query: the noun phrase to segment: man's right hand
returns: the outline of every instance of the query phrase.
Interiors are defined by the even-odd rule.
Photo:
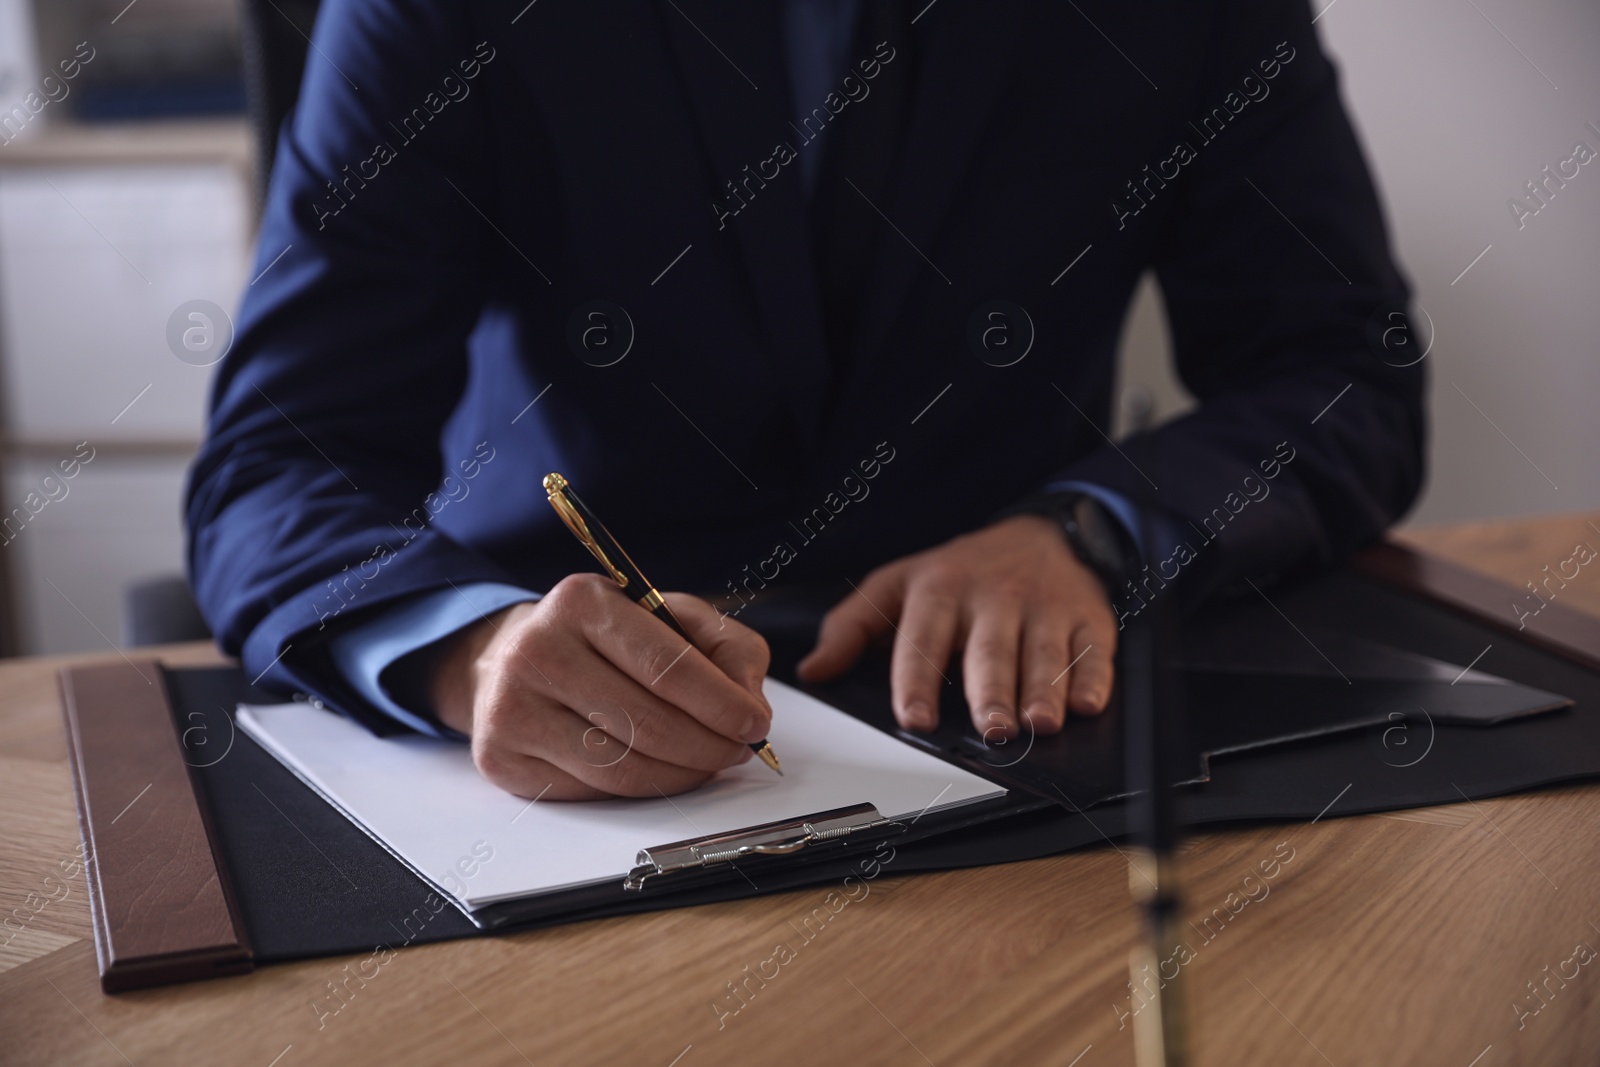
[[[753,755],[747,744],[767,737],[772,713],[760,689],[770,657],[763,638],[697,598],[671,592],[664,597],[693,639],[693,647],[600,574],[576,574],[561,581],[539,601],[513,605],[450,637],[433,671],[430,690],[438,720],[470,737],[474,761],[484,778],[514,795],[555,800],[597,799],[612,796],[649,797],[687,791]]]

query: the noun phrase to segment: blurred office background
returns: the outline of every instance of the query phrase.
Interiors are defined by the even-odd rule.
[[[240,6],[231,0],[0,0],[0,518],[21,507],[28,521],[0,529],[0,654],[85,651],[127,644],[124,602],[130,587],[182,571],[180,500],[186,466],[200,439],[209,360],[168,338],[176,312],[180,330],[194,328],[185,306],[204,300],[232,312],[247,284],[256,208],[256,151],[247,116]],[[1448,521],[1593,508],[1600,493],[1600,163],[1583,167],[1520,229],[1506,202],[1584,143],[1600,152],[1600,6],[1584,0],[1312,0],[1322,37],[1343,68],[1345,96],[1374,167],[1404,267],[1416,287],[1418,333],[1432,323],[1432,472],[1426,494],[1407,521]],[[1161,415],[1180,411],[1188,401],[1170,373],[1158,290],[1147,279],[1134,302],[1124,343],[1124,385],[1148,388]],[[293,30],[306,2],[253,5]]]

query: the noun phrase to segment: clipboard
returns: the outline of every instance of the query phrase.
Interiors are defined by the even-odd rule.
[[[160,669],[149,662],[63,671],[64,700],[85,840],[95,855],[93,907],[103,986],[109,991],[245,970],[258,963],[476,935],[483,933],[250,740],[233,731],[226,710],[237,702],[282,699],[251,690],[236,670],[165,671],[157,679],[171,700],[160,704],[143,676]],[[1572,697],[1577,704],[1497,725],[1434,724],[1438,739],[1428,760],[1410,769],[1398,768],[1373,747],[1384,724],[1366,720],[1276,744],[1236,747],[1210,754],[1207,780],[1184,793],[1179,804],[1189,824],[1318,817],[1344,784],[1358,782],[1330,815],[1450,802],[1600,775],[1600,675],[1531,645],[1509,641],[1485,624],[1344,572],[1274,594],[1277,606],[1294,618],[1319,618],[1332,627],[1447,662],[1494,641],[1496,672],[1516,682]],[[1002,802],[903,834],[866,814],[814,813],[794,825],[746,827],[747,840],[642,843],[638,890],[612,885],[553,901],[508,906],[490,929],[520,928],[732,899],[844,878],[882,848],[890,849],[892,873],[1021,860],[1102,842],[1121,834],[1124,809],[1111,780],[1087,808],[1028,759],[997,767],[994,753],[963,751],[959,738],[919,742],[947,748],[944,755],[1014,789]],[[152,768],[190,787],[188,875],[172,884],[205,890],[215,937],[185,944],[171,936],[137,937],[134,931],[176,931],[164,899],[141,899],[148,873],[105,845],[107,831],[139,826],[130,813],[111,826],[118,781],[149,776]],[[886,687],[868,669],[820,695],[869,723],[887,714]],[[111,725],[158,737],[156,709],[165,717],[163,742],[139,753],[140,770],[131,770]],[[780,675],[797,645],[779,629],[770,635]],[[145,838],[142,847],[175,856],[178,839]],[[324,863],[314,850],[318,841],[339,863]],[[1101,731],[1114,715],[1081,722]]]
[[[563,803],[511,795],[483,780],[464,743],[415,735],[380,739],[348,719],[304,703],[241,706],[236,719],[243,732],[478,926],[488,929],[606,902],[623,904],[728,879],[759,884],[759,872],[861,851],[886,837],[906,843],[1012,809],[1004,786],[899,742],[856,718],[770,678],[765,690],[775,712],[771,738],[791,766],[782,778],[753,760],[730,768],[700,788],[680,795]]]

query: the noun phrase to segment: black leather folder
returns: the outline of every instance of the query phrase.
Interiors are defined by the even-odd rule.
[[[1191,759],[1179,790],[1180,815],[1190,826],[1261,820],[1297,820],[1456,802],[1600,775],[1600,672],[1503,634],[1480,621],[1344,571],[1215,610],[1186,629],[1185,667]],[[283,698],[252,690],[236,669],[166,670],[176,732],[207,822],[220,876],[229,889],[254,962],[265,962],[480,935],[483,931],[232,724],[238,702],[270,703]],[[1118,697],[1101,717],[1072,719],[1063,734],[986,746],[968,724],[957,676],[946,690],[941,729],[928,737],[901,733],[891,720],[884,662],[871,659],[838,684],[803,688],[857,717],[1009,788],[1006,801],[982,805],[928,833],[809,847],[787,857],[753,857],[642,893],[609,887],[497,906],[488,926],[514,929],[735,898],[835,880],[857,872],[866,854],[891,855],[890,874],[1022,860],[1117,839],[1126,829]],[[775,674],[788,681],[814,630],[816,601],[801,597],[749,616],[773,643]]]

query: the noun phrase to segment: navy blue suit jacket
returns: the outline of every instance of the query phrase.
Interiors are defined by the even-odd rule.
[[[208,439],[193,469],[187,508],[193,588],[221,643],[266,683],[311,692],[374,722],[317,650],[326,629],[418,592],[488,580],[541,589],[591,564],[546,502],[540,476],[562,470],[662,587],[718,592],[863,572],[987,523],[999,510],[1065,478],[1153,497],[1188,544],[1180,582],[1206,592],[1336,561],[1394,520],[1414,500],[1422,475],[1422,371],[1371,343],[1405,298],[1373,189],[1303,2],[1221,0],[1128,4],[940,0],[911,27],[917,78],[898,176],[873,206],[881,215],[852,348],[828,353],[795,153],[817,150],[793,124],[774,5],[726,0],[507,3],[482,0],[334,0],[322,9],[297,111],[284,130],[236,343],[216,378]],[[1134,284],[1146,267],[1159,273],[1182,379],[1202,403],[1144,445],[1107,441],[1115,346]],[[871,53],[849,57],[860,85]]]

